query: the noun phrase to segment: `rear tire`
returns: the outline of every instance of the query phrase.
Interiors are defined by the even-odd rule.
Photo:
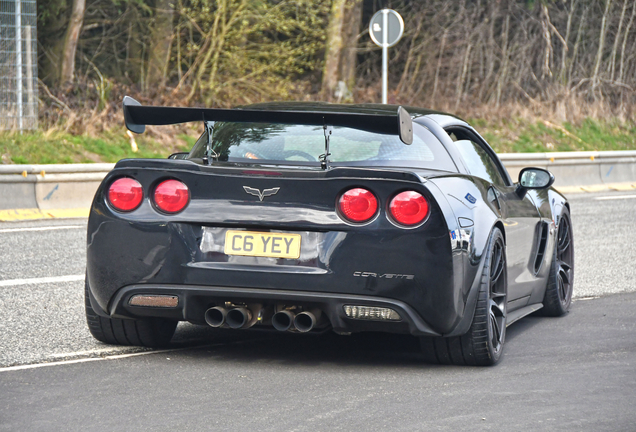
[[[540,311],[542,315],[556,317],[561,316],[567,313],[571,305],[573,289],[574,267],[574,257],[573,234],[570,214],[566,206],[564,207],[557,227],[557,232],[554,251],[547,285],[543,303],[544,307]]]
[[[472,323],[467,333],[461,336],[453,337],[420,337],[422,352],[426,362],[443,364],[488,366],[496,364],[501,356],[505,339],[506,323],[507,281],[505,245],[502,233],[498,228],[494,228],[491,234],[486,252],[476,307]]]
[[[162,347],[168,345],[176,329],[177,321],[155,318],[139,320],[131,319],[106,318],[98,315],[93,309],[90,303],[88,282],[86,279],[85,286],[85,310],[87,322],[89,330],[94,338],[107,344],[152,347]]]

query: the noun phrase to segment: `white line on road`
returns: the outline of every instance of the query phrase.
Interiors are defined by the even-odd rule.
[[[66,226],[60,226],[38,227],[16,228],[4,229],[0,229],[0,233],[24,232],[25,231],[48,231],[53,230],[76,229],[86,229],[86,225],[70,225]]]
[[[72,275],[51,277],[47,277],[24,279],[4,280],[0,280],[0,287],[8,287],[24,285],[35,284],[59,283],[62,282],[71,282],[84,280],[85,275]]]
[[[621,195],[617,196],[608,196],[598,197],[594,198],[597,200],[608,200],[627,199],[632,199],[636,198],[636,195]]]
[[[83,358],[79,359],[43,363],[27,365],[11,366],[10,367],[0,368],[0,373],[3,372],[39,368],[44,367],[64,365],[97,361],[112,359],[119,359],[150,354],[154,354],[177,351],[182,350],[187,348],[177,348],[179,349],[174,349],[155,351],[147,351],[134,353],[100,357]]]
[[[82,363],[96,361],[121,359],[152,354],[158,354],[182,351],[185,350],[209,348],[246,343],[246,341],[234,341],[236,342],[222,343],[217,343],[204,345],[183,347],[161,350],[155,350],[115,355],[103,355],[99,357],[82,358],[69,360],[23,365],[4,367],[5,368],[0,367],[0,373],[4,372],[31,369],[46,367]],[[88,353],[85,351],[74,353],[68,353],[68,355],[74,355]],[[105,350],[97,350],[92,353],[98,353]]]

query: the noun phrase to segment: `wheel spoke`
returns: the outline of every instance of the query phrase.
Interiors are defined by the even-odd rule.
[[[562,255],[569,247],[570,245],[570,242],[569,238],[568,238],[564,245],[559,246],[559,251]]]
[[[492,300],[490,300],[490,311],[493,315],[502,317],[505,316],[505,311],[503,305],[503,301],[500,303],[496,301]],[[504,297],[502,294],[499,298]]]
[[[504,263],[503,259],[500,259],[498,263],[493,276],[491,276],[491,286],[493,286],[498,282],[500,277],[503,272],[504,267]]]
[[[561,225],[559,228],[560,232],[559,233],[559,250],[563,251],[565,249],[564,245],[565,247],[566,241],[569,246],[569,230],[568,223],[563,219],[562,218]]]
[[[493,252],[494,252],[491,263],[490,262],[491,268],[491,281],[496,281],[498,278],[497,274],[499,270],[500,264],[502,260],[502,253],[501,249],[498,244],[496,244]]]
[[[559,291],[561,295],[561,301],[565,301],[567,297],[566,286],[561,275],[562,274],[559,274],[558,279],[558,283]]]
[[[559,268],[559,274],[565,284],[570,284],[569,266],[561,262],[561,266]]]
[[[496,352],[499,348],[501,343],[502,333],[499,322],[496,316],[491,311],[490,315],[490,319],[492,331],[492,342],[493,348]]]

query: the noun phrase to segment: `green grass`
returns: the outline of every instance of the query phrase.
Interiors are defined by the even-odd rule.
[[[149,134],[135,135],[135,140],[139,148],[138,152],[132,152],[130,139],[122,129],[103,132],[100,137],[94,137],[57,132],[36,132],[19,134],[11,132],[0,132],[0,154],[3,164],[39,164],[64,163],[115,162],[124,158],[164,158],[177,151],[188,151],[194,144],[199,132],[194,131],[189,135],[179,134],[172,140],[163,137],[163,142],[153,138]],[[605,122],[588,119],[579,124],[538,121],[534,123],[519,119],[514,119],[491,122],[484,119],[475,119],[470,121],[497,152],[522,152],[636,150],[636,125],[614,121]]]
[[[588,119],[577,125],[566,123],[560,124],[553,121],[537,121],[533,123],[518,119],[489,123],[482,119],[471,122],[497,152],[543,152],[566,151],[597,151],[620,150],[636,150],[636,125],[614,121],[607,122]]]
[[[164,158],[177,151],[188,151],[192,146],[196,138],[183,135],[178,135],[174,141],[168,144],[163,143],[143,135],[135,135],[135,141],[138,147],[138,151],[134,153],[129,137],[124,133],[120,131],[115,132],[111,131],[105,132],[98,138],[57,132],[48,133],[37,131],[20,134],[14,132],[8,133],[0,133],[0,152],[2,163],[29,164],[74,163],[113,162],[126,158]]]

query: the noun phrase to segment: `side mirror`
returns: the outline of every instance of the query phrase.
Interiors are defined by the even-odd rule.
[[[179,153],[174,153],[169,156],[168,159],[181,159],[183,160],[188,158],[189,152],[177,152]]]
[[[544,189],[549,187],[554,183],[555,179],[553,175],[549,171],[539,168],[530,167],[522,169],[519,176],[518,186],[516,192],[519,197],[523,199],[528,189]]]

